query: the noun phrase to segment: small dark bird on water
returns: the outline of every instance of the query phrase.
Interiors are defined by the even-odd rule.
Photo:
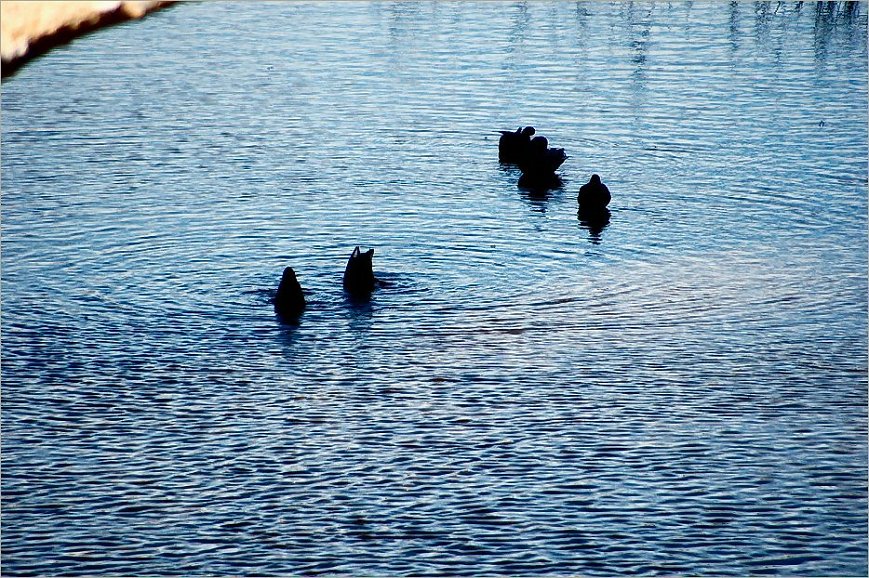
[[[588,183],[581,186],[577,198],[580,208],[589,210],[594,209],[605,209],[611,200],[611,195],[607,186],[601,182],[599,175],[593,174]]]
[[[563,148],[551,149],[548,146],[548,138],[541,136],[537,136],[530,140],[526,155],[518,162],[519,166],[523,173],[537,176],[553,174],[564,162],[567,158]]]
[[[357,296],[368,296],[374,289],[376,284],[376,280],[373,273],[373,261],[374,249],[370,249],[364,253],[361,252],[359,247],[357,246],[352,253],[347,263],[343,279],[343,286],[346,291],[352,295]]]
[[[532,137],[536,132],[533,126],[519,127],[516,131],[499,131],[502,136],[499,141],[499,161],[506,163],[518,163],[525,155],[527,151]]]
[[[283,272],[281,280],[273,301],[276,313],[283,319],[292,321],[298,318],[306,306],[306,302],[302,289],[294,271],[291,267],[286,267]]]

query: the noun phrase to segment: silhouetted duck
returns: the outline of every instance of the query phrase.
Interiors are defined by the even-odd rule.
[[[523,173],[535,175],[546,175],[554,173],[563,163],[567,158],[563,148],[553,149],[548,149],[548,138],[541,136],[536,136],[530,141],[526,155],[518,162],[519,166]]]
[[[607,186],[601,182],[599,175],[593,174],[588,183],[582,185],[579,191],[577,200],[581,209],[590,210],[606,208],[611,199],[611,195]]]
[[[515,132],[511,131],[499,131],[502,135],[499,141],[499,161],[506,163],[518,163],[525,155],[529,146],[532,137],[536,132],[533,126],[519,127]]]
[[[289,320],[294,320],[299,317],[306,305],[305,299],[302,289],[294,271],[291,267],[286,267],[283,272],[281,280],[273,301],[275,310],[278,315],[284,319]]]
[[[352,253],[347,263],[344,274],[343,281],[343,286],[346,291],[352,295],[357,296],[365,296],[370,294],[374,290],[376,282],[373,272],[373,261],[374,249],[370,249],[364,253],[361,252],[359,247],[357,246]]]

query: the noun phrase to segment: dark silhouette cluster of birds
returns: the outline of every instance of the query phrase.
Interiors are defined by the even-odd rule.
[[[500,131],[499,148],[499,160],[503,163],[516,164],[522,172],[521,180],[533,185],[538,184],[543,186],[560,184],[560,180],[555,172],[568,157],[563,148],[549,148],[548,140],[542,136],[535,136],[536,130],[531,126],[525,126],[513,131]],[[593,174],[589,182],[582,186],[578,195],[578,202],[581,210],[588,212],[605,210],[611,199],[610,192],[597,174]]]
[[[531,177],[542,178],[551,177],[567,158],[563,148],[549,148],[549,143],[547,138],[541,135],[534,136],[536,132],[534,127],[528,126],[518,128],[515,132],[507,131],[500,131],[501,135],[499,142],[499,158],[500,162],[516,164],[524,174]]]
[[[501,162],[517,165],[522,172],[521,183],[523,179],[543,187],[560,185],[560,179],[555,172],[568,157],[563,148],[549,148],[548,140],[542,136],[535,136],[535,127],[527,126],[513,131],[500,131],[499,158]],[[610,191],[597,174],[593,174],[588,182],[581,186],[577,197],[579,208],[578,215],[583,222],[589,223],[589,231],[599,231],[609,222],[608,205],[611,199]],[[380,283],[373,274],[373,262],[374,248],[362,253],[357,245],[351,254],[344,271],[343,288],[350,297],[357,300],[368,300],[373,291]],[[286,267],[272,302],[279,317],[286,322],[295,323],[306,307],[306,301],[303,290],[292,267]]]
[[[568,157],[562,148],[549,148],[547,139],[542,136],[535,136],[536,130],[531,126],[525,126],[513,131],[500,131],[499,148],[499,160],[503,163],[516,165],[522,172],[517,185],[537,196],[546,194],[547,190],[560,188],[562,184],[561,178],[555,172]],[[611,199],[610,191],[597,174],[593,174],[588,182],[581,187],[577,195],[578,207],[577,215],[581,224],[589,230],[593,243],[600,242],[600,233],[609,223],[610,213],[607,207]]]

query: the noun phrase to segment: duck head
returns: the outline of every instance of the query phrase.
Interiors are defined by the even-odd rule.
[[[535,150],[539,150],[544,151],[548,148],[548,139],[543,136],[537,136],[530,140],[531,147]]]

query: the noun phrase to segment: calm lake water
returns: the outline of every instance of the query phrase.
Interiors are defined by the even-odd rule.
[[[4,575],[546,574],[867,575],[867,7],[802,3],[562,3],[227,3],[185,4],[82,38],[30,64],[2,85],[2,571]],[[543,194],[518,188],[518,170],[498,164],[496,131],[530,123],[571,156],[560,170],[564,187]],[[350,303],[341,292],[342,270],[354,246],[375,247],[375,272],[391,286],[377,290],[369,304]],[[269,301],[285,266],[294,266],[310,302],[297,327],[278,322]],[[613,191],[610,222],[601,229],[577,219],[576,192],[595,171]]]

